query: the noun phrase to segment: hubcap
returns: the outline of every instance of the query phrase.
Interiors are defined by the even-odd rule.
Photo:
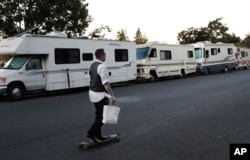
[[[12,91],[12,95],[16,97],[20,97],[21,95],[21,90],[18,88],[14,88]]]

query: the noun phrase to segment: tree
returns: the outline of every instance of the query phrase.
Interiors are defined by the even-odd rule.
[[[237,37],[234,33],[230,34],[226,32],[230,29],[226,26],[227,25],[221,23],[222,18],[217,18],[214,20],[209,22],[207,27],[195,28],[191,27],[186,30],[179,32],[177,38],[180,44],[184,44],[193,43],[200,41],[210,41],[214,43],[219,42],[229,43],[233,43],[238,44],[240,41],[240,37]]]
[[[216,18],[216,19],[210,22],[209,21],[208,27],[209,41],[213,42],[214,43],[215,43],[222,40],[225,37],[223,36],[227,36],[227,33],[226,33],[229,29],[226,25],[221,23],[220,20],[221,22],[222,18]]]
[[[17,9],[20,9],[18,5],[13,1],[9,1],[8,0],[0,2],[0,26],[1,34],[4,36],[13,34],[19,31],[20,31],[21,26],[20,25],[20,14],[19,14],[21,11]],[[19,23],[19,27],[18,25]]]
[[[136,34],[134,38],[137,45],[138,44],[145,44],[148,40],[149,39],[145,36],[147,35],[142,35],[141,30],[140,32],[140,28],[138,28],[136,32]]]
[[[121,31],[118,31],[116,36],[116,40],[123,41],[129,41],[129,38],[128,37],[125,29],[121,29]]]
[[[95,30],[91,32],[90,31],[89,37],[90,35],[90,39],[95,39],[104,38],[106,34],[102,32],[104,32],[106,30],[108,32],[112,32],[112,29],[108,26],[103,26],[102,24],[100,28],[93,29]]]
[[[240,42],[240,46],[243,47],[245,47],[250,48],[250,33],[248,33],[244,39]]]
[[[42,29],[43,33],[54,31],[61,31],[70,32],[74,34],[79,36],[83,34],[88,26],[88,24],[92,21],[92,17],[88,15],[87,3],[84,4],[85,0],[17,0],[6,0],[0,3],[0,30],[5,36],[9,36],[18,32],[26,29],[32,26],[38,26]]]
[[[235,33],[229,34],[225,33],[225,35],[219,40],[218,41],[225,43],[233,43],[238,46],[239,46],[240,42],[241,42],[241,38],[235,35]]]
[[[198,41],[207,41],[209,39],[208,32],[208,28],[204,27],[198,28],[194,28],[192,27],[178,33],[178,37],[177,38],[180,44],[185,44],[194,43]]]

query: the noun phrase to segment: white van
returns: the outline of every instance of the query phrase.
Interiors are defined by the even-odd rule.
[[[138,79],[148,79],[149,81],[153,81],[157,78],[165,77],[170,76],[175,76],[182,77],[185,75],[196,72],[196,64],[194,56],[194,49],[192,45],[186,45],[164,44],[160,44],[157,42],[151,42],[153,43],[149,43],[141,45],[137,45],[137,75]]]
[[[134,42],[109,41],[105,40],[72,39],[68,38],[46,36],[32,35],[27,34],[19,37],[16,37],[0,40],[0,55],[9,55],[13,56],[0,71],[0,95],[7,94],[8,98],[12,100],[19,100],[26,92],[35,91],[51,91],[74,88],[89,86],[90,82],[89,71],[90,64],[95,60],[95,50],[102,47],[107,53],[107,58],[105,63],[108,69],[111,83],[134,80],[137,76],[136,69],[136,53],[135,55],[136,46]]]

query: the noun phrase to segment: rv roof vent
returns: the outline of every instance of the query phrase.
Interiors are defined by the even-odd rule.
[[[196,42],[198,43],[211,44],[211,41],[198,41],[200,42]]]
[[[150,41],[146,43],[146,45],[159,44],[159,42],[157,41]]]
[[[218,42],[215,44],[225,44],[222,42]]]
[[[65,33],[59,32],[61,33],[52,32],[45,35],[47,36],[56,37],[67,38],[67,34]]]

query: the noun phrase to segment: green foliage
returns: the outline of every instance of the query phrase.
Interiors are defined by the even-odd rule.
[[[136,34],[134,38],[137,45],[138,44],[145,44],[148,40],[148,39],[144,34],[143,36],[140,30],[140,28],[138,28],[138,31],[137,29]]]
[[[195,28],[192,27],[178,33],[178,37],[177,38],[180,44],[185,44],[194,43],[200,41],[210,41],[214,43],[218,42],[229,43],[233,43],[237,45],[241,41],[240,37],[237,37],[234,33],[230,34],[226,32],[230,29],[226,26],[227,25],[221,23],[222,18],[217,18],[214,20],[209,22],[207,27]]]
[[[87,6],[89,5],[84,3],[85,0],[25,0],[7,0],[0,2],[0,33],[5,36],[9,36],[28,28],[32,26],[40,26],[40,29],[45,33],[53,31],[64,31],[79,36],[85,32],[85,28],[87,28],[90,21],[92,21],[92,17],[88,15],[88,11]]]
[[[250,48],[250,33],[248,34],[247,34],[245,38],[240,42],[240,46],[243,47],[245,47]]]
[[[118,31],[116,36],[116,40],[123,41],[129,41],[129,38],[128,37],[125,29],[121,29],[121,31]]]
[[[194,43],[198,41],[207,41],[209,38],[208,29],[203,27],[199,28],[194,28],[192,27],[178,33],[178,37],[177,38],[180,44],[185,44]]]
[[[103,26],[102,24],[100,28],[93,29],[95,30],[91,32],[90,31],[89,37],[90,35],[90,39],[95,39],[104,38],[106,34],[105,33],[105,29],[107,33],[108,32],[112,32],[112,29],[108,26]]]
[[[221,18],[216,18],[216,19],[210,22],[209,23],[207,29],[208,27],[208,31],[209,41],[210,41],[214,43],[215,43],[223,39],[226,34],[227,36],[227,33],[226,33],[229,29],[228,27],[220,22],[223,19]]]

